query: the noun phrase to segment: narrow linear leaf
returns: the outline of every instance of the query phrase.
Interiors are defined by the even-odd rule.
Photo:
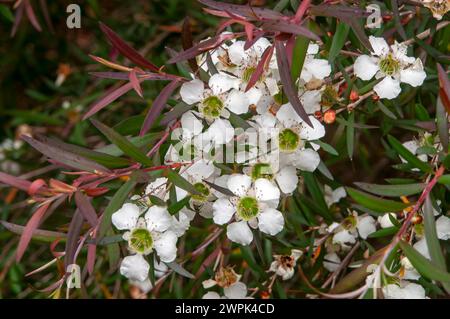
[[[400,241],[399,244],[406,256],[417,271],[424,276],[432,280],[435,280],[447,283],[450,283],[450,274],[436,267],[436,265],[434,264],[407,243],[403,241]]]
[[[286,49],[284,45],[281,41],[275,41],[277,56],[278,67],[279,67],[281,81],[283,85],[283,90],[286,94],[290,102],[295,110],[303,120],[306,123],[311,127],[313,127],[312,123],[308,115],[304,109],[301,103],[296,90],[292,81],[290,69],[287,54]]]
[[[66,269],[68,265],[75,263],[75,256],[77,249],[78,241],[81,231],[84,219],[82,214],[80,212],[78,208],[74,214],[68,230],[66,246],[65,250],[64,263]]]
[[[245,89],[245,93],[246,92],[252,88],[260,79],[266,68],[267,68],[273,54],[274,50],[275,47],[273,45],[266,48],[266,49],[262,55],[260,61],[259,61],[255,70],[252,74],[249,80]]]
[[[171,263],[166,263],[167,266],[175,272],[186,278],[193,279],[195,278],[195,276],[182,267],[182,266],[175,262],[169,262]]]
[[[142,67],[147,68],[155,72],[159,72],[159,68],[155,65],[146,59],[134,49],[127,44],[110,28],[106,25],[100,22],[100,27],[102,31],[103,31],[114,48],[118,49],[117,50],[131,61],[138,65]]]
[[[422,192],[425,187],[424,183],[407,184],[393,185],[387,185],[373,184],[358,182],[353,183],[360,188],[368,192],[376,195],[392,197],[407,196],[417,194]]]
[[[43,217],[50,205],[50,202],[37,208],[29,220],[24,228],[21,236],[19,241],[16,253],[16,262],[20,261],[35,231],[38,227]]]
[[[166,104],[167,101],[170,97],[175,89],[180,85],[180,81],[175,80],[166,85],[154,101],[150,109],[147,114],[143,124],[140,131],[140,136],[142,136],[149,131],[151,127],[157,118],[161,113]]]
[[[400,141],[399,141],[395,138],[393,136],[389,135],[388,140],[391,145],[404,160],[414,167],[419,169],[424,172],[429,173],[433,171],[431,166],[427,163],[422,161],[418,158],[402,145]]]
[[[383,199],[360,191],[353,188],[347,187],[346,189],[348,194],[358,203],[367,208],[376,212],[393,212],[400,211],[409,206],[407,204],[400,202],[389,200]]]
[[[111,128],[94,119],[91,119],[92,124],[112,143],[116,145],[120,149],[127,155],[138,162],[144,165],[148,166],[152,166],[153,164],[152,160],[145,155],[147,154],[144,153],[127,139],[119,134]]]
[[[98,223],[98,218],[94,208],[86,195],[85,195],[79,191],[75,192],[75,201],[78,208],[83,217],[87,220],[92,227],[96,227]]]
[[[307,51],[310,41],[308,38],[301,36],[297,36],[295,40],[295,44],[293,50],[292,57],[291,74],[292,80],[293,80],[295,84],[297,80],[300,76],[304,63],[307,53]]]
[[[35,229],[32,236],[32,239],[34,239],[47,242],[52,242],[56,240],[57,239],[61,239],[66,240],[64,239],[68,237],[66,233],[45,230],[39,229]],[[0,220],[0,224],[4,227],[11,232],[15,234],[22,235],[26,227],[19,225]]]
[[[176,186],[184,190],[185,190],[191,194],[198,195],[200,195],[199,191],[190,183],[183,177],[178,173],[173,170],[169,169],[170,170],[166,170],[168,180],[174,184]]]
[[[349,25],[343,22],[339,22],[336,28],[336,31],[333,37],[333,38],[329,53],[329,57],[328,59],[331,64],[340,53],[340,51],[343,47],[347,38],[350,27]]]

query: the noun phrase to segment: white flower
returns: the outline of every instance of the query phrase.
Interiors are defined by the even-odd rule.
[[[356,242],[356,238],[360,237],[365,240],[370,234],[376,231],[376,222],[374,218],[370,216],[359,217],[355,211],[353,214],[347,217],[343,222],[341,226],[333,228],[335,232],[332,242],[338,244],[344,248],[347,248],[347,244],[353,244]]]
[[[123,260],[120,267],[120,273],[124,276],[131,280],[141,282],[145,281],[148,277],[148,273],[150,269],[150,267],[148,263],[142,255],[137,254],[135,255],[126,256]]]
[[[153,206],[149,208],[145,214],[144,218],[140,217],[139,206],[132,204],[124,204],[121,209],[116,212],[112,215],[112,222],[117,229],[122,230],[128,230],[122,237],[128,241],[129,250],[133,253],[146,255],[155,250],[162,262],[170,262],[175,261],[177,249],[176,244],[178,236],[171,230],[172,217],[165,207]]]
[[[406,56],[407,45],[396,43],[389,47],[384,39],[370,36],[369,39],[373,49],[372,55],[362,55],[357,58],[354,65],[354,72],[361,80],[371,80],[374,76],[378,79],[383,79],[379,83],[374,86],[374,90],[380,98],[393,99],[401,93],[400,82],[406,83],[414,87],[421,86],[426,76],[421,60]]]
[[[251,297],[247,297],[247,287],[244,283],[240,282],[237,282],[232,285],[223,289],[224,293],[224,296],[222,297],[216,292],[208,292],[201,298],[204,299],[248,299]]]
[[[403,267],[403,276],[401,276],[402,279],[409,280],[418,280],[421,276],[413,266],[407,257],[403,257],[400,262]]]
[[[291,255],[274,255],[274,260],[271,264],[269,270],[270,272],[274,272],[284,280],[290,279],[294,275],[296,263],[298,259],[303,253],[303,252],[299,250],[294,249],[291,251]]]
[[[266,179],[260,178],[253,183],[249,176],[241,174],[234,174],[229,177],[227,183],[227,187],[235,196],[228,198],[219,198],[213,205],[213,219],[216,224],[222,225],[228,223],[234,215],[235,221],[227,226],[227,235],[230,240],[245,245],[250,244],[253,239],[253,235],[249,225],[253,228],[258,228],[263,232],[273,236],[279,233],[284,227],[284,220],[283,215],[279,211],[275,209],[278,205],[280,194],[279,188],[270,181]]]
[[[425,7],[429,8],[432,12],[434,18],[438,20],[441,20],[444,15],[449,11],[450,11],[450,1],[448,0],[422,0],[422,4],[423,3]]]
[[[334,190],[329,186],[325,184],[324,189],[324,198],[327,205],[329,207],[335,203],[338,203],[341,199],[346,197],[348,195],[347,194],[344,187],[339,187]]]
[[[145,195],[150,195],[155,196],[163,200],[167,200],[168,198],[169,192],[168,194],[167,189],[168,179],[164,177],[160,177],[155,180],[147,185],[145,191]]]
[[[411,141],[404,142],[402,145],[412,153],[412,154],[417,155],[417,152],[418,150],[421,146],[419,142],[415,140],[409,140]],[[427,162],[427,155],[425,154],[421,154],[417,156],[421,161],[426,162]],[[408,162],[403,158],[400,156],[401,161],[404,163]],[[417,170],[418,172],[418,168],[413,170]]]
[[[178,212],[178,219],[174,214],[172,217],[172,224],[170,229],[179,237],[183,236],[190,226],[190,222],[192,221],[195,216],[195,212],[189,209],[185,208],[182,209],[182,210]]]
[[[319,121],[312,116],[308,116],[313,126],[312,128],[304,122],[290,104],[288,103],[281,106],[276,115],[276,116],[280,123],[279,132],[275,137],[276,143],[280,152],[281,160],[286,165],[292,165],[297,168],[302,170],[311,172],[316,169],[320,162],[320,157],[315,150],[304,147],[306,141],[313,141],[322,138],[325,134],[325,128]]]
[[[375,221],[373,217],[371,216],[364,216],[366,217],[358,218],[357,229],[359,234],[361,238],[365,239],[372,233],[376,231]]]
[[[391,284],[387,285],[382,288],[383,294],[386,299],[427,299],[424,288],[420,285],[404,281],[400,286],[395,284]]]
[[[377,220],[381,227],[383,228],[387,228],[395,226],[392,222],[391,219],[397,220],[397,218],[395,214],[393,213],[387,213],[382,216],[379,216]]]

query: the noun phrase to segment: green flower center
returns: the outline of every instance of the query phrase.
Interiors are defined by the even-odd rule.
[[[209,195],[210,195],[210,191],[208,187],[204,183],[198,182],[193,185],[194,187],[200,194],[198,194],[192,195],[192,199],[202,202],[206,201]]]
[[[255,71],[257,69],[254,67],[248,67],[243,71],[242,78],[244,82],[248,82]]]
[[[206,117],[215,118],[219,117],[224,106],[223,103],[219,97],[215,96],[210,96],[203,100],[202,104],[201,111]]]
[[[153,239],[151,234],[150,231],[144,228],[137,228],[132,231],[130,236],[129,243],[130,246],[135,252],[143,254],[151,250],[153,246]]]
[[[379,61],[379,66],[381,71],[387,75],[392,75],[396,73],[399,70],[400,66],[399,62],[390,54],[387,55],[387,56]]]
[[[347,230],[350,230],[355,228],[357,224],[357,219],[353,216],[349,216],[345,218],[342,223],[342,227]]]
[[[259,211],[258,203],[256,199],[257,198],[247,196],[242,198],[238,201],[237,208],[237,212],[240,217],[244,220],[246,221],[250,220],[258,215]]]
[[[251,176],[253,180],[255,180],[259,178],[272,179],[274,175],[271,167],[270,164],[266,163],[259,163],[255,165],[254,165],[251,172]]]
[[[281,151],[286,152],[290,152],[295,151],[298,147],[300,143],[300,138],[298,134],[296,133],[291,129],[285,129],[280,132],[278,137],[279,139],[279,147]]]

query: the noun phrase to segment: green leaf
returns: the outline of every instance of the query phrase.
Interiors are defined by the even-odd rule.
[[[447,114],[440,97],[439,96],[437,100],[436,113],[436,120],[439,137],[442,144],[443,148],[444,151],[448,150],[449,138],[449,130],[447,118]]]
[[[170,262],[165,264],[175,272],[179,274],[184,277],[192,279],[196,278],[195,277],[195,276],[182,267],[182,266],[175,262]]]
[[[114,195],[108,205],[104,211],[99,230],[99,234],[98,238],[103,238],[106,233],[111,226],[111,218],[112,214],[119,210],[136,184],[136,177],[132,174],[129,180],[122,185]]]
[[[424,183],[409,184],[391,185],[385,185],[373,184],[358,182],[353,183],[360,188],[368,192],[376,195],[392,197],[407,196],[413,195],[422,192],[425,187]]]
[[[382,199],[378,197],[362,192],[353,188],[346,188],[348,194],[357,202],[363,206],[368,208],[376,212],[393,212],[400,211],[404,209],[410,205],[404,203],[390,200]]]
[[[350,28],[348,24],[341,22],[339,22],[337,26],[335,34],[334,34],[332,42],[329,53],[329,57],[328,59],[331,64],[340,53],[340,51],[343,47],[346,41],[348,35],[349,29]]]
[[[336,149],[331,146],[331,145],[319,140],[314,140],[313,143],[318,145],[325,151],[333,155],[338,156],[339,154]]]
[[[435,280],[443,282],[450,282],[450,273],[445,272],[438,268],[435,264],[430,261],[411,246],[407,242],[401,241],[398,243],[408,259],[417,271],[422,275],[432,280]]]
[[[293,51],[291,70],[291,75],[294,82],[295,83],[299,77],[301,73],[306,56],[307,50],[310,40],[306,38],[299,35],[296,39]]]
[[[346,128],[346,133],[347,151],[348,155],[351,160],[353,159],[354,147],[354,121],[355,113],[351,112],[348,117],[348,124]]]
[[[170,170],[166,170],[168,180],[174,184],[176,186],[184,190],[185,190],[191,194],[196,195],[200,195],[196,188],[183,177],[180,174],[173,170],[169,169]]]
[[[450,185],[450,174],[447,174],[442,176],[438,179],[438,183],[448,185]]]
[[[143,136],[138,136],[129,138],[128,141],[138,148],[151,144],[153,141],[162,136],[161,132],[157,132],[159,133],[149,133]],[[114,156],[120,156],[124,154],[124,152],[115,145],[111,144],[101,148],[95,149],[95,151],[107,154]]]
[[[152,166],[153,164],[152,160],[145,155],[147,154],[144,153],[127,139],[119,134],[111,128],[93,119],[90,120],[96,128],[112,143],[114,144],[120,149],[127,155],[138,162],[146,166]]]
[[[376,238],[388,236],[395,234],[397,232],[399,228],[397,227],[389,227],[377,231],[368,235],[368,238]]]
[[[168,207],[168,212],[172,215],[176,214],[178,212],[184,207],[188,204],[191,198],[192,197],[188,196],[179,201],[177,201],[173,204]]]
[[[425,235],[427,245],[430,256],[433,263],[436,264],[439,269],[446,272],[446,264],[444,255],[443,255],[437,233],[435,220],[434,213],[430,196],[427,196],[423,208]],[[450,283],[443,283],[444,288],[448,293],[450,290]]]
[[[402,145],[400,141],[399,141],[395,138],[389,134],[388,139],[388,140],[391,145],[404,160],[414,167],[419,169],[424,172],[429,173],[433,171],[431,166],[427,163],[422,161],[418,158]]]
[[[378,101],[377,104],[380,110],[387,116],[395,120],[397,119],[396,115],[391,111],[380,101]]]

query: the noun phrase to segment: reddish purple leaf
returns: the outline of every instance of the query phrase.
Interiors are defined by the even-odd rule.
[[[114,72],[108,71],[106,72],[90,72],[89,74],[96,77],[101,78],[109,79],[122,80],[129,80],[129,77],[128,72]],[[137,76],[140,80],[144,81],[151,80],[173,80],[179,78],[178,76],[167,74],[155,73],[151,73],[147,72],[142,74],[137,74]]]
[[[448,75],[442,66],[438,63],[437,64],[437,68],[440,87],[440,95],[442,102],[446,109],[448,114],[450,114],[450,81],[448,77]]]
[[[11,33],[11,37],[15,37],[14,36],[16,33],[20,23],[23,17],[24,9],[24,3],[22,3],[16,10],[13,27]]]
[[[295,15],[294,20],[295,23],[299,23],[306,12],[306,10],[310,7],[311,1],[312,0],[303,0],[300,5],[299,5]]]
[[[266,49],[261,57],[261,59],[258,64],[255,70],[252,74],[245,89],[245,93],[246,92],[252,88],[257,82],[260,79],[270,60],[274,51],[274,47],[273,45],[271,46],[266,48]]]
[[[129,82],[118,88],[111,91],[109,91],[101,98],[92,105],[87,113],[83,116],[83,120],[84,120],[90,117],[123,95],[132,89],[133,89],[133,83]]]
[[[129,72],[129,80],[132,85],[133,88],[140,97],[143,98],[143,94],[142,89],[140,85],[140,82],[137,76],[137,71],[134,69]]]
[[[38,207],[26,225],[20,238],[18,246],[16,253],[16,262],[20,261],[26,249],[27,248],[35,230],[37,229],[40,223],[42,218],[46,212],[50,205],[50,202]]]
[[[240,36],[242,34],[236,33],[234,34],[220,34],[214,37],[204,41],[186,50],[181,52],[175,56],[171,58],[168,62],[168,64],[172,64],[193,58],[202,53],[210,50],[214,49],[219,46],[224,42]]]
[[[193,43],[191,27],[189,17],[186,17],[183,24],[181,36],[183,50],[187,50],[192,47],[193,47]],[[197,62],[195,58],[192,58],[187,60],[191,69],[194,73],[198,71],[198,66]]]
[[[79,239],[79,237],[83,223],[83,217],[78,208],[74,214],[68,230],[67,237],[65,252],[64,264],[66,269],[68,265],[75,263],[75,256]]]
[[[276,53],[278,66],[280,74],[281,81],[283,85],[283,90],[288,98],[293,107],[298,114],[303,120],[306,123],[311,127],[313,127],[308,115],[304,109],[301,103],[294,85],[292,81],[286,49],[284,45],[281,41],[275,41]]]
[[[96,248],[97,248],[96,244],[88,244],[87,263],[87,267],[89,274],[92,274],[94,270],[96,254]],[[93,239],[95,239],[94,237]]]
[[[154,101],[150,109],[147,114],[143,124],[140,131],[140,136],[143,136],[151,127],[154,122],[160,114],[165,106],[167,101],[170,97],[175,89],[180,85],[180,81],[175,80],[166,85]]]
[[[101,30],[105,33],[113,47],[117,49],[117,50],[131,61],[140,66],[151,70],[159,73],[159,68],[155,65],[146,59],[139,53],[134,49],[127,44],[111,29],[103,23],[100,23]]]
[[[94,172],[102,172],[106,173],[110,171],[105,167],[93,161],[80,156],[80,155],[72,153],[50,144],[45,143],[31,137],[24,135],[20,136],[24,140],[34,148],[43,154],[52,159],[67,166],[85,171]]]
[[[3,183],[27,192],[28,192],[29,187],[31,186],[31,182],[21,178],[17,177],[1,172],[0,173],[0,183]]]
[[[68,236],[64,233],[51,231],[39,229],[35,229],[33,233],[33,236],[45,238],[48,238],[49,242],[59,238],[65,238]],[[15,224],[0,220],[0,224],[8,230],[13,233],[20,235],[24,233],[25,227],[20,225]]]
[[[98,218],[94,208],[91,203],[87,196],[80,192],[80,191],[76,191],[78,192],[75,192],[75,201],[77,206],[79,210],[83,216],[89,223],[92,227],[96,227],[98,224]]]
[[[44,16],[44,18],[48,27],[52,33],[56,32],[54,30],[53,24],[52,24],[46,0],[41,0],[39,1],[41,9],[41,10]]]
[[[27,16],[31,23],[37,31],[41,32],[42,30],[42,29],[39,23],[32,7],[29,1],[30,0],[25,0],[24,4],[25,6],[25,11]]]
[[[200,3],[211,8],[224,12],[228,11],[234,14],[239,15],[248,19],[249,20],[261,20],[265,19],[278,20],[284,17],[281,13],[273,10],[263,8],[259,8],[253,7],[249,5],[239,5],[220,2],[209,0],[199,0]]]
[[[276,31],[291,34],[300,35],[305,37],[316,41],[320,41],[320,37],[311,31],[304,27],[287,21],[279,20],[281,21],[272,21],[264,22],[261,26],[263,30],[270,31]]]
[[[326,16],[333,17],[341,19],[353,19],[357,18],[368,17],[371,13],[361,8],[353,6],[353,7],[342,5],[338,5],[320,4],[322,5],[311,6],[310,10],[310,14],[317,16]]]

